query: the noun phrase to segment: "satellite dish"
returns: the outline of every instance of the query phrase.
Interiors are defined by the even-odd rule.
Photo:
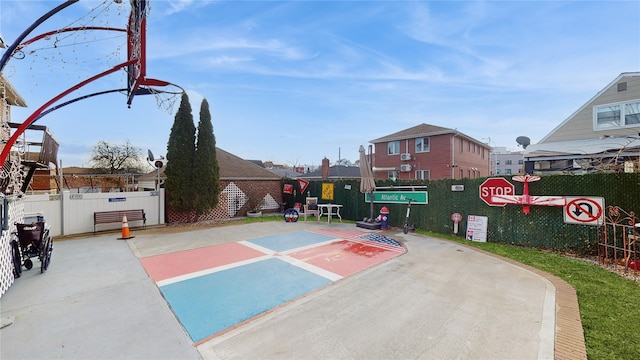
[[[153,162],[154,160],[154,156],[150,149],[148,151],[148,161]]]
[[[529,144],[530,146],[530,138],[525,136],[520,136],[516,138],[516,142],[520,145],[525,149],[526,149]]]

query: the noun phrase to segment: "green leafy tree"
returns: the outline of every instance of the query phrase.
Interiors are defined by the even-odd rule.
[[[209,108],[209,104],[205,98],[201,104],[197,135],[197,143],[195,152],[194,171],[194,186],[196,197],[196,211],[198,215],[203,214],[214,208],[218,204],[220,192],[219,169],[216,154],[216,143]]]
[[[192,111],[187,94],[183,93],[179,109],[176,114],[169,138],[167,148],[167,164],[165,170],[166,180],[165,185],[169,206],[179,212],[189,212],[196,209],[193,169],[195,150],[195,128],[193,120]]]
[[[128,140],[121,144],[111,143],[104,141],[100,141],[93,146],[90,160],[92,165],[91,167],[98,172],[110,174],[119,174],[127,172],[141,172],[143,168],[141,160],[141,149],[133,146]]]

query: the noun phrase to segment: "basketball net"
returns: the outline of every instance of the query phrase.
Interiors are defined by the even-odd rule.
[[[130,0],[132,7],[139,7],[137,15],[132,17],[133,9],[123,5],[121,0],[103,0],[102,2],[80,17],[59,29],[23,42],[12,55],[11,59],[15,62],[30,62],[29,71],[21,70],[21,75],[28,73],[32,78],[30,92],[38,92],[38,82],[43,80],[42,70],[48,71],[45,81],[59,83],[63,90],[66,82],[76,83],[75,79],[88,79],[92,75],[86,73],[87,63],[108,69],[122,63],[122,53],[125,49],[129,60],[139,59],[124,71],[120,73],[123,78],[121,84],[140,79],[145,80],[145,31],[131,31],[131,25],[127,26],[127,20],[141,23],[143,29],[150,7],[148,1]],[[0,180],[6,192],[19,192],[25,176],[21,164],[25,156],[27,141],[24,139],[15,141],[7,160],[0,170]],[[158,107],[172,114],[174,106],[183,90],[178,86],[164,82],[151,82],[155,87],[141,81],[142,94],[151,94],[155,96]],[[11,137],[8,106],[4,97],[0,129],[0,140],[5,141]],[[17,73],[14,63],[8,62],[3,71],[8,80]],[[94,95],[89,87],[79,87],[76,94],[80,97]],[[127,95],[132,98],[138,88],[134,86]],[[6,87],[3,80],[2,84],[3,96]],[[131,9],[129,17],[125,16],[127,11]],[[170,89],[160,89],[168,85]],[[97,30],[116,30],[114,31],[95,31]]]

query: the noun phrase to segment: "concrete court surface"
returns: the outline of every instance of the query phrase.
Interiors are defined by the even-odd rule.
[[[137,258],[292,231],[319,228],[354,229],[354,224],[303,222],[287,223],[283,221],[207,228],[186,232],[161,234],[159,230],[133,231],[134,238],[126,241],[116,240],[118,234],[55,242],[50,269],[42,275],[33,270],[25,272],[0,300],[2,318],[15,317],[14,323],[1,330],[0,358],[165,359],[341,358],[346,359],[550,359],[554,357],[555,287],[548,280],[517,266],[447,241],[392,230],[383,232],[386,236],[404,242],[408,250],[406,254],[320,289],[257,317],[217,337],[197,345],[192,343],[151,279],[147,275]]]

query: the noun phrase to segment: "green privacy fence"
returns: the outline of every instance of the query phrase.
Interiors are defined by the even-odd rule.
[[[487,241],[559,251],[568,251],[582,253],[594,253],[597,247],[599,228],[595,226],[564,223],[564,208],[559,206],[531,206],[530,214],[524,214],[520,205],[508,205],[501,207],[488,206],[479,196],[479,187],[486,178],[404,182],[376,181],[377,188],[386,187],[426,186],[428,194],[428,205],[412,205],[410,220],[419,229],[445,234],[453,234],[454,225],[450,218],[453,213],[460,213],[462,217],[457,235],[464,237],[468,215],[484,216],[488,217],[487,226]],[[538,181],[529,184],[529,195],[604,197],[606,206],[615,205],[627,211],[640,212],[640,173],[629,174],[600,174],[544,176]],[[296,180],[286,179],[285,183],[292,184],[295,190],[293,195],[285,195],[285,200],[290,207],[295,202],[303,203],[306,196],[317,196],[320,203],[330,203],[342,204],[341,214],[343,219],[360,220],[369,216],[369,203],[365,202],[365,195],[359,192],[359,180],[311,181],[304,194],[300,194]],[[402,227],[406,210],[406,204],[388,203],[374,203],[374,216],[378,215],[380,209],[384,204],[389,210],[389,224],[393,227]],[[515,187],[515,194],[523,194],[523,184],[506,177]],[[323,183],[326,191],[328,187],[333,187],[332,199],[323,198]],[[452,191],[452,184],[458,189],[463,191]]]

